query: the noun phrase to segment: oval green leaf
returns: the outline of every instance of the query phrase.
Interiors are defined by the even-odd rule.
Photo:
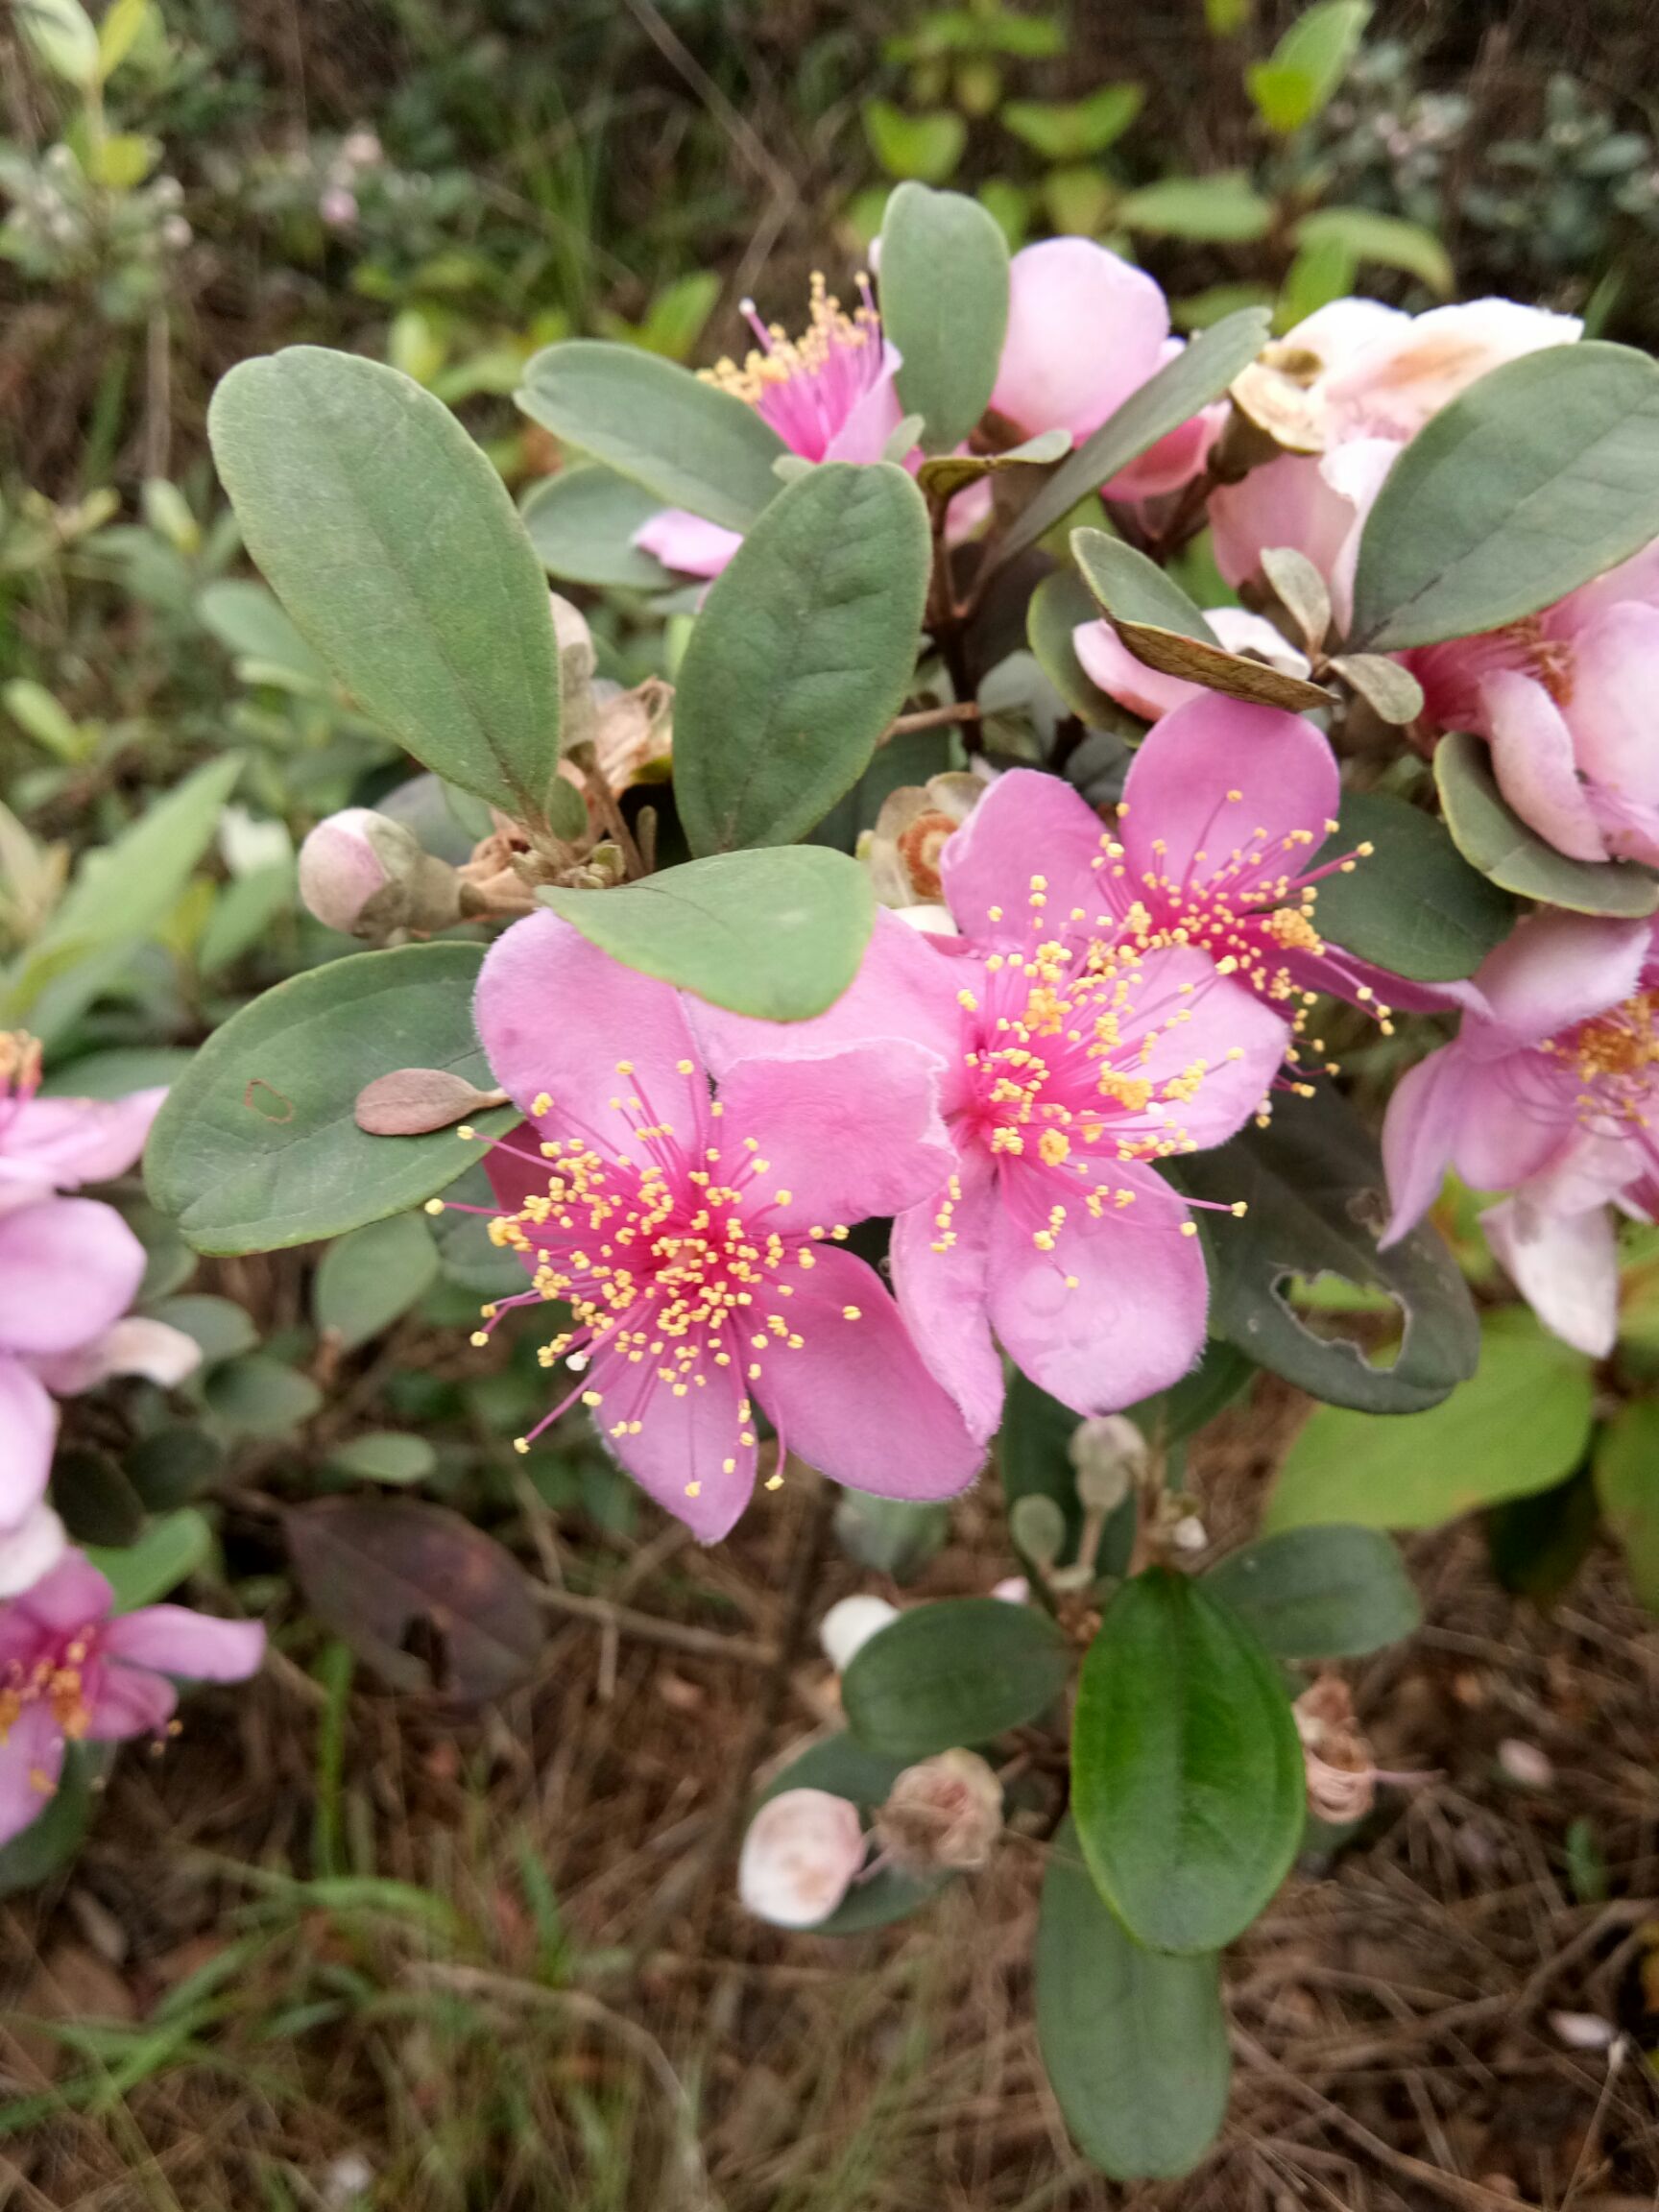
[[[992,215],[974,200],[910,180],[899,185],[887,202],[880,237],[879,296],[883,333],[902,356],[896,385],[903,407],[925,419],[924,445],[929,453],[948,452],[966,438],[984,413],[995,384],[1009,313],[1009,253],[1005,236]]]
[[[1074,1825],[1069,1815],[1051,1841],[1044,1882],[1034,1959],[1036,2025],[1045,2066],[1070,2134],[1091,2163],[1115,2179],[1170,2178],[1191,2172],[1218,2132],[1228,2104],[1231,2058],[1216,1954],[1174,1957],[1136,1943],[1100,1897],[1084,1863]]]
[[[438,1277],[441,1257],[426,1220],[420,1214],[403,1214],[359,1228],[332,1243],[321,1262],[312,1285],[313,1316],[320,1332],[333,1336],[343,1350],[352,1350],[379,1334],[418,1302]]]
[[[543,571],[500,477],[442,402],[397,371],[352,356],[304,346],[239,364],[217,387],[207,420],[215,459],[250,551],[295,624],[366,712],[427,767],[517,818],[537,822],[559,757],[560,671]]]
[[[1482,1331],[1479,1366],[1442,1405],[1406,1419],[1375,1419],[1339,1407],[1316,1407],[1290,1446],[1266,1510],[1266,1526],[1274,1531],[1316,1524],[1348,1523],[1378,1528],[1434,1527],[1479,1507],[1549,1489],[1575,1469],[1590,1441],[1593,1395],[1588,1360],[1544,1330],[1523,1307],[1489,1314]]]
[[[1598,1434],[1594,1464],[1595,1490],[1607,1526],[1623,1551],[1631,1585],[1640,1602],[1651,1612],[1659,1612],[1659,1401],[1645,1399],[1625,1406]]]
[[[1639,550],[1659,533],[1659,364],[1630,348],[1593,341],[1543,349],[1491,371],[1436,414],[1395,462],[1365,523],[1356,571],[1352,642],[1370,651],[1423,645],[1491,630],[1541,610]]]
[[[1064,1637],[1048,1617],[1031,1608],[985,1598],[949,1600],[908,1610],[860,1647],[842,1678],[842,1698],[850,1728],[861,1746],[893,1757],[915,1761],[955,1746],[981,1743],[1041,1715],[1065,1689],[1071,1659]]]
[[[1319,886],[1315,920],[1321,934],[1352,953],[1410,979],[1440,982],[1468,977],[1514,925],[1515,905],[1503,890],[1468,863],[1444,827],[1430,814],[1385,794],[1350,793],[1342,800],[1337,828],[1318,859],[1330,862],[1368,843],[1374,850],[1348,874],[1329,875]]]
[[[1227,1336],[1253,1360],[1335,1405],[1380,1413],[1412,1413],[1436,1404],[1475,1369],[1479,1351],[1479,1319],[1457,1264],[1435,1231],[1425,1223],[1384,1253],[1377,1245],[1388,1211],[1382,1166],[1375,1145],[1339,1096],[1321,1087],[1313,1098],[1284,1098],[1265,1131],[1251,1127],[1222,1148],[1181,1161],[1178,1180],[1192,1195],[1248,1206],[1242,1221],[1216,1218],[1210,1235],[1213,1330]],[[1372,1364],[1360,1342],[1312,1332],[1283,1294],[1286,1280],[1330,1275],[1392,1298],[1404,1316],[1405,1337],[1391,1365]]]
[[[773,464],[789,450],[754,407],[673,363],[631,345],[574,339],[545,349],[530,358],[516,400],[523,412],[546,429],[652,493],[658,503],[680,507],[734,531],[747,531],[780,490]]]
[[[334,1236],[406,1210],[445,1188],[476,1160],[476,1152],[447,1130],[417,1138],[374,1139],[358,1130],[352,1115],[357,1095],[373,1078],[404,1066],[443,1067],[484,1086],[492,1080],[472,1026],[471,998],[483,950],[472,945],[438,943],[352,955],[291,978],[244,1008],[207,1039],[188,1070],[175,1083],[153,1128],[145,1158],[150,1197],[199,1251],[220,1255],[264,1251]],[[499,1108],[475,1123],[487,1135],[510,1125],[513,1111]]]
[[[676,579],[666,567],[633,542],[635,533],[663,507],[660,498],[608,468],[591,466],[567,469],[540,483],[523,501],[520,513],[532,545],[546,570],[560,579],[598,587],[652,591],[667,589]]]
[[[207,1561],[212,1551],[212,1531],[204,1515],[193,1507],[183,1507],[154,1519],[134,1545],[117,1548],[84,1547],[86,1558],[113,1586],[115,1613],[126,1613],[160,1601]]]
[[[1381,1530],[1361,1526],[1335,1524],[1294,1528],[1258,1539],[1219,1560],[1202,1578],[1206,1592],[1239,1617],[1267,1650],[1284,1660],[1319,1659],[1363,1655],[1412,1634],[1421,1621],[1421,1607],[1396,1545]]]
[[[1659,876],[1633,862],[1596,863],[1571,858],[1548,844],[1511,808],[1497,785],[1487,747],[1472,733],[1453,733],[1442,738],[1434,753],[1435,778],[1446,821],[1454,842],[1473,867],[1503,888],[1520,896],[1580,912],[1628,918],[1643,918],[1659,908]]]
[[[1139,720],[1092,682],[1077,657],[1073,634],[1080,625],[1099,619],[1099,610],[1074,570],[1067,566],[1044,578],[1029,599],[1026,617],[1028,646],[1069,709],[1089,726],[1121,734],[1135,734],[1141,728]]]
[[[619,962],[733,1011],[777,1022],[804,1021],[825,1011],[853,982],[874,926],[875,901],[867,872],[851,857],[823,846],[716,854],[607,892],[542,888],[538,898]]]
[[[793,842],[810,830],[861,775],[911,683],[929,570],[929,533],[924,501],[906,473],[893,465],[825,464],[785,487],[711,588],[681,665],[675,705],[674,782],[683,824],[695,854]]]
[[[1087,1863],[1102,1895],[1134,1937],[1159,1951],[1215,1952],[1242,1932],[1265,1906],[1288,1871],[1301,1837],[1306,1808],[1304,1762],[1293,1716],[1276,1667],[1242,1623],[1185,1576],[1156,1568],[1120,1587],[1083,1663],[1072,1733],[1072,1809]]]

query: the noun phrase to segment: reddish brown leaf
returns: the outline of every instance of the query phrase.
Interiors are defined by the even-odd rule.
[[[372,1081],[357,1094],[353,1116],[360,1130],[374,1136],[411,1136],[434,1132],[479,1113],[507,1103],[507,1094],[500,1090],[482,1090],[450,1070],[414,1068],[392,1071]]]

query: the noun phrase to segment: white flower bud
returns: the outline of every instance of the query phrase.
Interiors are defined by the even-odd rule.
[[[398,928],[436,929],[450,926],[458,917],[458,890],[454,871],[426,854],[411,830],[393,818],[366,808],[349,808],[325,819],[306,837],[299,857],[299,889],[309,911],[328,927],[370,940],[382,939]]]
[[[995,1773],[981,1756],[964,1748],[953,1748],[902,1770],[874,1820],[874,1830],[887,1859],[902,1871],[918,1874],[975,1868],[986,1863],[1002,1825],[1002,1789]]]
[[[819,1628],[820,1643],[829,1661],[838,1674],[844,1672],[858,1649],[875,1635],[899,1617],[897,1608],[878,1596],[859,1594],[840,1599],[826,1612]]]
[[[1143,1476],[1147,1465],[1147,1446],[1140,1429],[1121,1413],[1085,1419],[1076,1429],[1069,1442],[1069,1455],[1075,1473],[1078,1499],[1087,1511],[1110,1513],[1128,1496],[1131,1485]]]
[[[744,1839],[738,1868],[738,1892],[745,1909],[777,1926],[807,1929],[827,1919],[839,1905],[863,1863],[866,1844],[855,1805],[820,1789],[786,1790],[769,1800],[757,1812]]]

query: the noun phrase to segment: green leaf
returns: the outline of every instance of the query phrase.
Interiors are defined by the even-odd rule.
[[[1367,0],[1326,0],[1303,13],[1279,41],[1268,60],[1246,70],[1246,86],[1259,113],[1271,130],[1286,135],[1301,128],[1321,112],[1342,82],[1372,12]]]
[[[997,1440],[997,1460],[1011,1523],[1022,1500],[1034,1497],[1050,1501],[1060,1513],[1064,1541],[1053,1564],[1068,1565],[1076,1562],[1083,1530],[1083,1515],[1069,1448],[1080,1418],[1016,1370],[1010,1378],[1001,1428]],[[1130,1497],[1106,1522],[1094,1558],[1088,1563],[1097,1575],[1121,1575],[1126,1569],[1137,1525],[1136,1502]],[[1027,1566],[1040,1565],[1025,1554]]]
[[[1439,238],[1431,231],[1416,224],[1367,207],[1330,205],[1315,209],[1300,221],[1295,235],[1302,248],[1335,243],[1357,261],[1397,269],[1417,277],[1440,298],[1451,297],[1455,280],[1451,258]]]
[[[1197,1432],[1245,1392],[1257,1373],[1255,1363],[1225,1338],[1210,1337],[1197,1366],[1166,1390],[1125,1409],[1146,1435],[1167,1448]]]
[[[1179,1183],[1195,1196],[1248,1205],[1242,1221],[1216,1220],[1212,1233],[1212,1325],[1252,1358],[1324,1400],[1372,1412],[1409,1413],[1436,1404],[1475,1369],[1479,1350],[1479,1322],[1465,1283],[1439,1236],[1425,1223],[1384,1253],[1376,1244],[1388,1214],[1382,1165],[1373,1142],[1336,1094],[1321,1088],[1314,1097],[1282,1099],[1267,1130],[1250,1128],[1223,1147],[1180,1161]],[[1313,1333],[1282,1294],[1288,1279],[1323,1276],[1385,1293],[1399,1305],[1405,1320],[1405,1340],[1391,1365],[1372,1364],[1358,1340]]]
[[[756,1801],[755,1810],[784,1791],[814,1788],[855,1804],[866,1818],[883,1803],[907,1761],[867,1750],[844,1732],[816,1742],[772,1778]],[[885,1866],[856,1882],[831,1915],[812,1928],[812,1935],[849,1935],[885,1926],[906,1917],[932,1901],[950,1881],[948,1875],[915,1877]]]
[[[541,890],[538,897],[613,958],[734,1012],[781,1022],[805,1020],[825,1011],[853,982],[874,925],[875,902],[866,871],[849,856],[820,846],[716,855],[609,891]]]
[[[1292,711],[1317,709],[1333,703],[1330,694],[1315,685],[1221,647],[1201,612],[1167,572],[1124,541],[1096,529],[1083,528],[1071,532],[1071,548],[1082,574],[1127,649],[1146,665],[1230,696]]]
[[[1590,1442],[1593,1394],[1588,1360],[1544,1330],[1525,1308],[1510,1308],[1488,1315],[1483,1330],[1479,1369],[1441,1405],[1405,1419],[1377,1419],[1337,1407],[1316,1407],[1290,1446],[1265,1512],[1272,1531],[1338,1521],[1382,1528],[1434,1527],[1484,1505],[1548,1489],[1575,1469]]]
[[[1114,2179],[1170,2178],[1191,2172],[1214,2138],[1226,2115],[1231,2061],[1217,1955],[1172,1957],[1136,1943],[1102,1900],[1083,1862],[1074,1823],[1069,1815],[1049,1845],[1034,1955],[1036,2026],[1045,2066],[1071,2136],[1091,2162]]]
[[[1382,721],[1392,727],[1407,728],[1424,712],[1425,699],[1420,684],[1400,662],[1382,655],[1338,655],[1330,661],[1331,671],[1342,677]]]
[[[373,1078],[404,1067],[444,1068],[483,1086],[492,1081],[472,1026],[471,997],[483,952],[479,946],[434,943],[349,956],[289,979],[238,1012],[207,1039],[190,1068],[174,1085],[152,1130],[145,1160],[150,1197],[199,1251],[225,1255],[276,1249],[343,1233],[419,1204],[455,1179],[477,1157],[448,1130],[415,1138],[375,1139],[358,1130],[352,1115],[357,1095]],[[479,1117],[476,1126],[488,1136],[512,1123],[511,1108]]]
[[[1452,733],[1441,739],[1434,753],[1434,771],[1442,807],[1453,841],[1472,866],[1501,887],[1519,896],[1581,912],[1640,919],[1659,909],[1659,876],[1633,861],[1587,862],[1563,855],[1531,830],[1510,806],[1498,787],[1487,746],[1469,733]]]
[[[209,441],[249,549],[297,626],[365,711],[435,773],[519,819],[537,823],[559,757],[560,671],[543,573],[500,477],[443,403],[399,372],[347,354],[299,346],[238,365],[219,385],[208,412]]]
[[[1000,453],[977,454],[962,451],[936,456],[922,463],[916,478],[925,493],[930,496],[947,496],[988,476],[1028,467],[1046,467],[1063,458],[1072,448],[1070,433],[1061,428],[1043,433]]]
[[[565,470],[536,485],[519,510],[532,544],[546,570],[563,580],[597,587],[653,591],[666,589],[675,581],[670,571],[633,542],[634,534],[662,508],[662,501],[647,490],[606,467],[587,466]]]
[[[305,641],[271,590],[254,580],[227,578],[206,587],[198,597],[195,610],[209,632],[241,664],[255,663],[265,670],[286,671],[308,690],[326,691],[330,684],[327,667]]]
[[[517,403],[534,421],[653,494],[658,503],[681,507],[734,531],[747,531],[779,491],[772,465],[789,449],[753,407],[677,365],[630,346],[575,339],[545,349],[528,361]]]
[[[824,464],[784,488],[710,589],[679,670],[674,727],[675,789],[682,819],[694,853],[789,843],[804,835],[856,781],[902,703],[912,679],[931,554],[923,498],[902,469],[889,465]]]
[[[121,1548],[85,1547],[85,1557],[113,1586],[115,1613],[127,1613],[159,1601],[201,1568],[212,1554],[212,1532],[204,1515],[193,1507],[184,1507],[154,1520],[134,1545]]]
[[[312,1313],[319,1331],[335,1338],[343,1350],[353,1350],[380,1334],[420,1300],[439,1276],[439,1251],[423,1216],[405,1213],[360,1228],[331,1244],[319,1267],[312,1286]]]
[[[258,1339],[257,1328],[244,1308],[231,1299],[206,1294],[189,1294],[165,1298],[147,1310],[151,1317],[186,1334],[201,1349],[203,1366],[208,1367],[254,1349]]]
[[[1275,329],[1279,334],[1288,331],[1320,308],[1354,292],[1358,263],[1338,238],[1329,237],[1302,243],[1284,276],[1275,306]]]
[[[1314,921],[1321,934],[1357,956],[1414,980],[1441,982],[1469,976],[1514,925],[1515,905],[1504,892],[1469,865],[1443,826],[1431,816],[1399,799],[1376,793],[1349,793],[1342,798],[1338,828],[1319,857],[1327,862],[1368,843],[1375,851],[1358,861],[1352,873],[1328,876],[1320,884]]]
[[[1242,1623],[1185,1576],[1156,1568],[1120,1586],[1083,1662],[1072,1733],[1072,1809],[1085,1857],[1099,1891],[1134,1937],[1159,1951],[1214,1952],[1240,1934],[1265,1906],[1290,1867],[1301,1836],[1306,1806],[1304,1762],[1293,1716],[1276,1667]]]
[[[13,0],[19,26],[38,60],[60,79],[84,90],[96,84],[99,75],[99,34],[79,0]]]
[[[1587,1465],[1547,1490],[1501,1502],[1483,1514],[1488,1555],[1494,1576],[1505,1591],[1527,1598],[1543,1609],[1551,1606],[1572,1584],[1601,1531],[1596,1486]]]
[[[377,1431],[360,1434],[336,1448],[329,1460],[330,1469],[338,1475],[396,1486],[405,1486],[426,1479],[435,1472],[438,1461],[434,1448],[424,1437],[389,1431]]]
[[[1538,351],[1492,370],[1431,418],[1393,465],[1363,528],[1355,581],[1352,642],[1370,651],[1423,645],[1494,629],[1539,611],[1625,559],[1659,535],[1659,363],[1629,348],[1589,340]]]
[[[903,407],[924,417],[926,449],[931,453],[948,452],[968,436],[985,411],[995,383],[1009,313],[1009,254],[1005,238],[994,218],[974,201],[912,181],[902,184],[888,200],[881,230],[878,290],[883,331],[903,358],[896,383]]]
[[[89,1752],[84,1744],[69,1743],[59,1785],[32,1823],[0,1848],[0,1899],[34,1887],[66,1868],[78,1854],[89,1827],[92,1799]]]
[[[1046,1614],[987,1597],[942,1601],[907,1610],[860,1647],[842,1678],[842,1698],[850,1728],[863,1747],[907,1761],[921,1759],[951,1747],[983,1743],[1041,1715],[1064,1690],[1071,1665],[1066,1639]]]
[[[1084,162],[1108,149],[1135,120],[1144,104],[1144,88],[1137,84],[1124,82],[1104,84],[1084,99],[1073,103],[1008,101],[998,109],[998,121],[1049,162]]]
[[[1265,308],[1245,308],[1210,326],[1144,384],[1052,474],[1001,539],[998,559],[1000,565],[1042,537],[1084,499],[1226,391],[1266,342],[1270,318]]]
[[[207,1377],[204,1389],[204,1401],[212,1413],[235,1433],[264,1437],[281,1436],[303,1425],[321,1409],[324,1395],[316,1382],[289,1363],[262,1352],[222,1363]]]
[[[1286,1529],[1246,1545],[1216,1562],[1202,1578],[1206,1592],[1239,1617],[1267,1650],[1284,1660],[1321,1659],[1363,1655],[1412,1634],[1421,1622],[1421,1607],[1396,1546],[1382,1532],[1369,1527],[1334,1524]]]
[[[114,0],[99,24],[99,77],[107,83],[130,53],[154,14],[152,0]]]
[[[1200,178],[1170,177],[1125,195],[1117,204],[1116,219],[1129,229],[1202,242],[1251,243],[1264,237],[1273,220],[1273,204],[1257,192],[1244,172],[1236,170]]]
[[[1068,566],[1045,577],[1031,596],[1027,609],[1027,639],[1042,670],[1069,709],[1090,727],[1122,733],[1137,729],[1137,720],[1089,678],[1076,654],[1073,634],[1078,626],[1098,619],[1099,611],[1077,573]]]
[[[1594,1462],[1594,1480],[1602,1514],[1623,1551],[1635,1597],[1650,1611],[1659,1611],[1659,1400],[1646,1399],[1627,1405],[1598,1434]]]
[[[842,1551],[856,1563],[890,1576],[902,1584],[911,1581],[950,1539],[950,1510],[946,1503],[884,1497],[849,1489],[837,1500],[833,1523],[835,1538]]]
[[[967,124],[963,117],[949,109],[911,114],[883,99],[869,99],[863,104],[862,116],[869,144],[882,169],[891,177],[935,185],[943,183],[955,170],[967,142]]]

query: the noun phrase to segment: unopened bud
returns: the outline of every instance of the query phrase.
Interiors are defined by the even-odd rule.
[[[1122,1414],[1088,1418],[1077,1427],[1069,1442],[1069,1455],[1074,1470],[1078,1498],[1087,1512],[1109,1514],[1128,1496],[1131,1486],[1144,1476],[1147,1464],[1147,1446],[1140,1430]]]
[[[1002,1826],[1002,1790],[998,1778],[984,1759],[969,1749],[953,1748],[905,1769],[896,1778],[886,1801],[874,1817],[874,1832],[888,1861],[902,1871],[917,1874],[974,1868],[985,1864]]]
[[[857,1594],[839,1600],[828,1610],[819,1625],[819,1640],[827,1657],[838,1674],[844,1672],[860,1647],[899,1617],[898,1609],[877,1595]]]
[[[856,1808],[851,1801],[813,1788],[781,1791],[762,1805],[751,1822],[742,1846],[738,1871],[738,1892],[745,1909],[777,1926],[807,1929],[827,1919],[839,1905],[863,1863],[866,1845]]]
[[[1010,1529],[1018,1549],[1040,1570],[1047,1570],[1057,1563],[1065,1547],[1067,1530],[1065,1514],[1054,1499],[1041,1492],[1032,1492],[1016,1500],[1010,1511]]]
[[[371,941],[382,940],[400,928],[429,933],[451,926],[459,917],[459,891],[454,870],[427,854],[410,830],[390,817],[367,808],[349,808],[325,819],[306,837],[299,857],[299,888],[308,910],[328,927]]]

